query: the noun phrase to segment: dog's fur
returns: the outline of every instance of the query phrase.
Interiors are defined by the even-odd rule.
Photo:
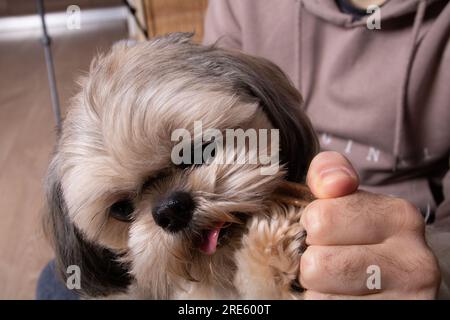
[[[47,181],[48,214],[46,224],[54,243],[58,268],[64,276],[68,265],[78,265],[81,269],[81,293],[89,297],[113,296],[119,294],[134,298],[301,298],[297,281],[304,234],[299,222],[301,209],[270,201],[270,196],[283,179],[302,183],[308,166],[317,149],[317,141],[309,121],[301,111],[301,97],[280,69],[267,60],[211,46],[192,45],[189,34],[171,34],[148,42],[132,44],[122,43],[115,45],[111,51],[93,61],[88,75],[80,81],[82,89],[76,96],[65,120],[54,158],[50,165]],[[195,120],[202,120],[204,128],[255,128],[280,129],[281,169],[276,175],[261,176],[259,164],[212,164],[182,169],[173,166],[170,156],[173,145],[171,134],[175,128],[192,128]],[[154,222],[151,212],[158,200],[174,190],[188,191],[195,199],[196,208],[188,228],[176,233],[166,232]],[[195,246],[195,241],[202,231],[213,227],[218,221],[232,224],[214,255],[204,255]],[[133,221],[128,222],[117,221],[108,214],[112,204],[126,198],[134,203]]]

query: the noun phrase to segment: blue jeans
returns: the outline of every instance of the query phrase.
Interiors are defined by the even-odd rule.
[[[36,300],[79,300],[80,298],[75,291],[68,289],[65,284],[60,278],[56,272],[55,267],[55,261],[53,260],[47,264],[41,272],[38,280],[36,292]]]

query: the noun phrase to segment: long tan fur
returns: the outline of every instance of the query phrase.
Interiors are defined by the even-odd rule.
[[[82,268],[82,294],[88,296],[112,296],[119,293],[132,298],[301,298],[301,289],[297,284],[299,260],[304,246],[304,232],[299,222],[302,209],[311,199],[307,192],[289,191],[284,187],[287,179],[301,184],[309,162],[317,149],[317,141],[308,119],[301,111],[301,97],[278,67],[266,60],[214,47],[205,47],[190,43],[190,35],[174,34],[143,43],[116,45],[109,53],[94,60],[88,74],[80,80],[81,90],[74,98],[65,122],[47,178],[47,193],[49,208],[47,222],[55,244],[58,266],[64,276],[67,265],[76,264]],[[274,175],[260,175],[261,164],[227,164],[215,163],[181,170],[172,165],[170,155],[174,144],[170,134],[177,128],[191,129],[199,119],[205,128],[280,129],[281,144],[280,170]],[[168,233],[154,223],[151,212],[157,201],[175,189],[191,193],[197,205],[188,229],[175,233]],[[203,231],[218,223],[223,221],[229,230],[213,255],[204,255],[194,244]],[[122,199],[127,199],[134,204],[133,220],[128,222],[118,221],[109,215],[110,206]]]

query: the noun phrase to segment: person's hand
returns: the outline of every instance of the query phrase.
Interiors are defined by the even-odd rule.
[[[366,192],[358,191],[359,178],[348,160],[338,153],[332,152],[324,152],[317,155],[311,163],[307,177],[307,184],[317,199],[306,207],[301,220],[307,232],[306,242],[308,246],[301,259],[300,266],[300,282],[305,289],[305,299],[432,299],[436,297],[440,281],[440,271],[435,257],[425,242],[424,233],[425,228],[423,218],[416,208],[406,200]]]

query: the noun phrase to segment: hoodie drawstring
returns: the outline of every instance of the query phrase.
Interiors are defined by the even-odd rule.
[[[425,0],[419,0],[418,6],[415,17],[412,32],[410,48],[408,52],[407,60],[403,76],[401,80],[401,85],[399,99],[396,108],[395,128],[394,137],[393,154],[394,158],[393,171],[395,172],[399,163],[401,142],[404,134],[404,121],[407,104],[407,93],[409,78],[417,46],[417,42],[421,25],[425,14],[427,4]]]

